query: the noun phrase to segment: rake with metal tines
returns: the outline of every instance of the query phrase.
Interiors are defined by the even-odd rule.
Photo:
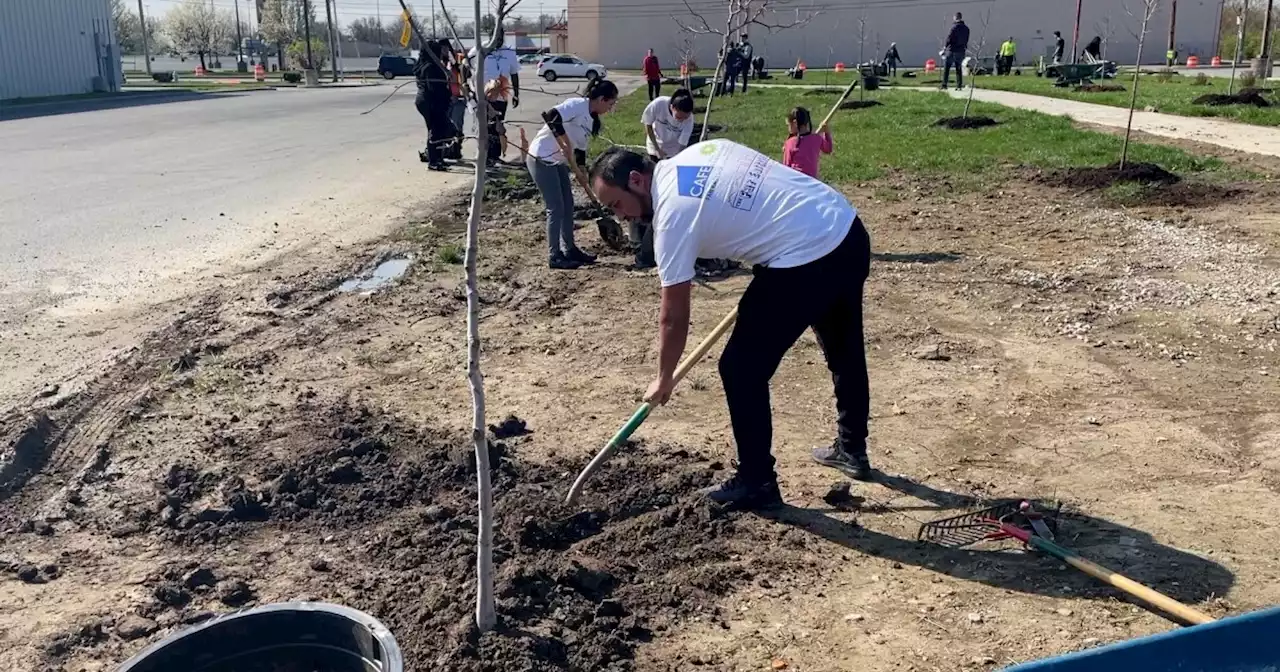
[[[1015,539],[1033,549],[1046,553],[1063,561],[1079,570],[1187,623],[1200,624],[1214,621],[1212,617],[1100,565],[1086,559],[1071,550],[1058,545],[1053,540],[1059,508],[1050,515],[1037,509],[1028,501],[1008,501],[983,509],[923,524],[917,535],[917,539],[954,548],[964,547],[984,541]]]

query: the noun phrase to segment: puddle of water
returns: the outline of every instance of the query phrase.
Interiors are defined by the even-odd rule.
[[[341,292],[350,292],[371,293],[404,275],[407,271],[412,261],[410,258],[393,258],[380,263],[369,276],[352,278],[342,283],[337,289]]]

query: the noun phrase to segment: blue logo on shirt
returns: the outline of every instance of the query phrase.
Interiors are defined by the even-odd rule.
[[[678,195],[696,198],[703,198],[711,189],[710,178],[713,168],[712,166],[682,166],[676,166]]]

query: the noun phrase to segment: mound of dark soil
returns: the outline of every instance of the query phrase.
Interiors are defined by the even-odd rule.
[[[939,119],[934,125],[940,127],[956,130],[971,129],[980,128],[997,125],[997,121],[989,117],[981,116],[973,116],[969,117],[954,117]]]
[[[1248,105],[1259,107],[1270,107],[1270,102],[1263,96],[1261,91],[1255,88],[1246,88],[1234,94],[1208,94],[1197,97],[1193,100],[1193,104],[1209,106]]]
[[[1101,189],[1120,182],[1133,182],[1157,184],[1173,184],[1179,182],[1181,178],[1177,175],[1167,171],[1155,164],[1130,162],[1122,170],[1117,162],[1105,167],[1071,168],[1052,172],[1041,176],[1040,181],[1065,187],[1080,189]]]
[[[823,88],[819,89],[814,89],[808,90],[802,95],[807,96],[822,96],[839,95],[844,92],[842,89],[832,88]]]
[[[634,648],[679,621],[696,616],[718,622],[717,597],[764,569],[741,558],[742,545],[767,545],[777,540],[766,529],[709,508],[693,493],[714,481],[721,466],[669,445],[657,453],[642,448],[620,455],[597,476],[575,508],[562,503],[569,485],[589,456],[538,464],[520,460],[518,448],[534,436],[516,438],[512,444],[490,442],[495,518],[494,562],[500,626],[481,636],[473,628],[477,519],[473,452],[467,434],[430,431],[368,409],[344,406],[314,408],[301,403],[293,411],[288,442],[307,449],[296,460],[274,461],[268,455],[288,454],[265,448],[244,475],[209,474],[176,465],[158,485],[167,508],[179,508],[180,514],[152,517],[154,531],[196,547],[257,530],[301,540],[339,534],[343,548],[354,549],[355,567],[333,562],[312,576],[311,595],[344,595],[343,601],[382,620],[397,637],[411,669],[445,669],[455,672],[501,670],[632,670]],[[181,574],[157,578],[172,595],[162,603],[182,617],[195,607]],[[193,503],[212,499],[220,513],[206,514]]]
[[[882,105],[881,102],[874,100],[861,100],[857,101],[848,101],[841,104],[839,109],[846,110],[852,110],[863,109]]]
[[[577,220],[591,220],[613,215],[609,210],[591,201],[583,203],[576,203],[574,209],[574,218]]]
[[[695,122],[693,126],[692,137],[695,142],[702,136],[703,124],[700,122]],[[712,124],[707,124],[707,133],[716,133],[725,129],[724,125]]]
[[[1126,91],[1125,87],[1120,85],[1100,84],[1089,84],[1075,87],[1073,90],[1077,92],[1115,92]]]

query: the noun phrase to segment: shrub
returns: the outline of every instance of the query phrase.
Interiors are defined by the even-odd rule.
[[[1156,79],[1163,83],[1167,83],[1171,81],[1173,77],[1178,74],[1170,68],[1164,68],[1156,73]]]
[[[282,73],[281,77],[284,82],[297,84],[302,81],[302,73],[294,71],[287,71]]]
[[[1207,86],[1210,84],[1209,77],[1206,73],[1201,72],[1197,74],[1192,84],[1196,86]]]
[[[1257,80],[1256,76],[1252,72],[1247,72],[1239,75],[1239,81],[1242,88],[1253,88],[1256,86]]]
[[[160,83],[170,83],[174,81],[174,72],[156,72],[152,74],[153,80]]]

